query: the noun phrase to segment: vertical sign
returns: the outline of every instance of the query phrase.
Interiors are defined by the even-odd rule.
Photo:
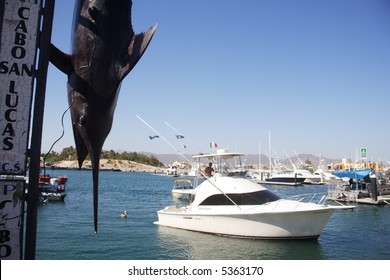
[[[24,180],[2,180],[0,183],[0,190],[1,194],[0,199],[0,259],[5,260],[9,259],[14,260],[22,259],[22,247],[23,227],[24,199],[23,201],[24,193]]]
[[[367,158],[367,148],[360,148],[360,158],[363,159]]]
[[[23,175],[26,173],[26,152],[28,147],[30,118],[34,76],[34,67],[36,56],[37,35],[41,0],[9,0],[0,2],[0,25],[1,31],[0,44],[0,174]]]

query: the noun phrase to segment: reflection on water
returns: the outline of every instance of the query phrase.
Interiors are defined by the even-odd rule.
[[[214,259],[228,259],[232,260],[245,259],[282,260],[295,259],[308,260],[325,259],[321,246],[316,240],[259,240],[218,236],[214,235],[183,230],[161,226],[159,226],[157,233],[157,243],[161,254],[165,254],[170,257],[175,256],[176,259],[209,260]]]

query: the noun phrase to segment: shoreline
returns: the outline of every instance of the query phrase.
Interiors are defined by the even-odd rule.
[[[109,171],[132,172],[152,172],[161,171],[166,168],[157,167],[148,165],[126,160],[101,159],[99,167],[100,171]],[[77,160],[70,160],[66,161],[53,162],[50,166],[46,166],[46,168],[59,169],[71,169],[92,170],[92,165],[90,160],[85,160],[81,168],[79,168]]]

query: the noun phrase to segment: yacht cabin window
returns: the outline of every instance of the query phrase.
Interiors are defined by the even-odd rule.
[[[238,205],[261,205],[270,202],[275,201],[280,199],[280,197],[273,193],[267,190],[261,190],[263,191],[258,191],[250,193],[229,194],[223,195],[225,194],[216,194],[209,197],[199,204],[203,206],[210,205],[234,205],[231,201]],[[228,196],[232,201],[229,200],[226,196]]]

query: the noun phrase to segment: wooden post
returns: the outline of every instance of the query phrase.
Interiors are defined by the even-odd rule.
[[[45,0],[43,9],[42,10],[43,16],[42,29],[40,34],[39,47],[39,52],[38,69],[36,81],[36,86],[34,103],[33,118],[30,152],[29,179],[27,202],[26,238],[25,239],[25,260],[34,260],[36,252],[37,215],[37,210],[39,194],[39,182],[40,160],[44,111],[47,74],[49,59],[51,37],[55,0]]]

